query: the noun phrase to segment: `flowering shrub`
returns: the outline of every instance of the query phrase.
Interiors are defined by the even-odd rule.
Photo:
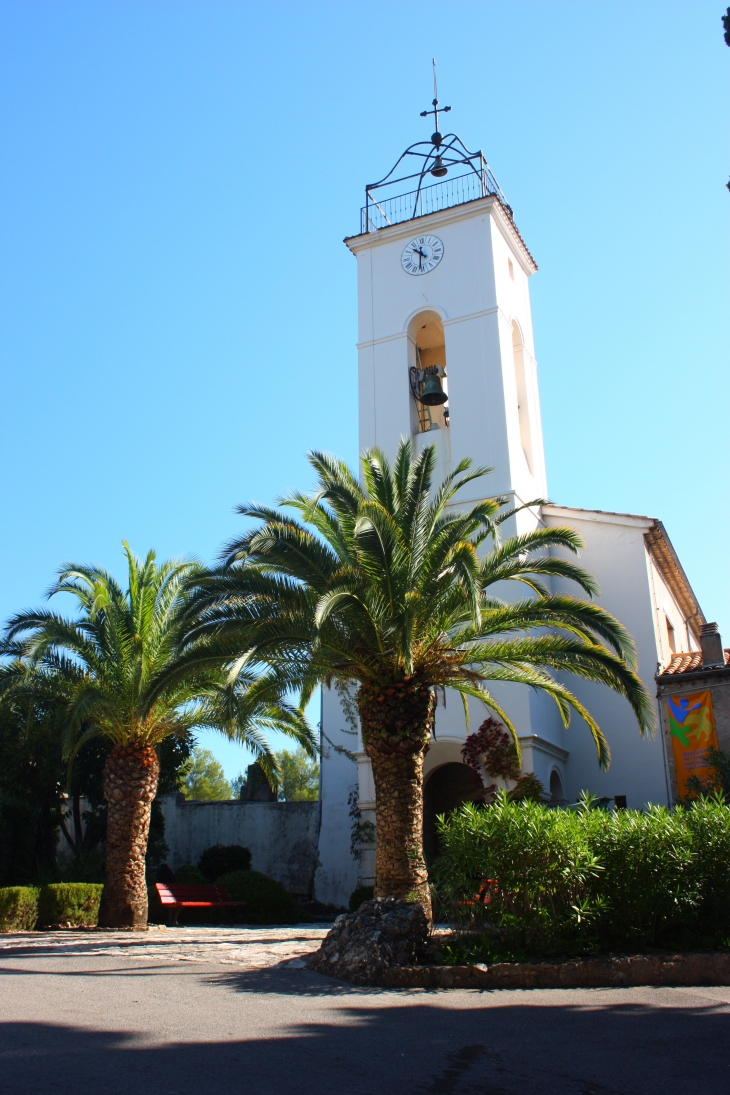
[[[494,717],[488,717],[480,726],[477,731],[468,736],[462,749],[463,762],[479,773],[482,766],[490,777],[517,780],[520,775],[520,765],[513,740],[504,727]]]

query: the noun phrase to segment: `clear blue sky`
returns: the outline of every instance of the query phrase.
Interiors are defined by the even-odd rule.
[[[406,145],[429,134],[419,115],[431,99],[430,58],[438,56],[441,98],[454,107],[449,122],[471,148],[483,148],[540,269],[531,284],[550,492],[558,503],[659,516],[664,521],[709,619],[717,619],[730,644],[728,463],[728,100],[729,51],[721,38],[724,1],[399,3],[31,2],[1,4],[0,310],[2,509],[0,617],[39,603],[61,561],[74,559],[121,570],[120,539],[127,537],[135,550],[213,559],[221,543],[241,529],[233,505],[251,498],[267,501],[310,480],[304,453],[317,446],[356,460],[355,265],[341,238],[356,231],[364,184],[386,173]],[[213,745],[232,776],[246,763],[239,749]]]

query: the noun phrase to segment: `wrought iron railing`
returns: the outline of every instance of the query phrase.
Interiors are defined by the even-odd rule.
[[[491,195],[496,195],[511,217],[512,211],[490,169],[482,160],[483,165],[478,169],[411,192],[380,199],[367,190],[367,204],[361,210],[361,234],[373,232],[385,227]]]

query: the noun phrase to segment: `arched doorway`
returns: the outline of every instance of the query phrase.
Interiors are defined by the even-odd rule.
[[[483,801],[484,787],[478,774],[470,767],[462,763],[447,763],[434,770],[428,778],[424,790],[424,829],[423,833],[424,853],[427,865],[430,867],[439,854],[436,818],[441,815],[449,813],[467,801],[476,802]]]
[[[550,777],[550,782],[549,786],[550,794],[550,806],[560,806],[565,804],[565,799],[562,781],[558,770],[552,770]]]

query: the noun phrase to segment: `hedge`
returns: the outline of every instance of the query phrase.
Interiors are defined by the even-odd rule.
[[[0,889],[0,932],[26,931],[59,925],[76,927],[96,925],[102,889],[102,884],[72,883],[59,883],[40,887],[12,887]]]
[[[442,912],[454,923],[479,934],[478,946],[483,957],[515,957],[556,953],[587,953],[639,947],[711,947],[730,943],[730,809],[719,800],[702,799],[688,808],[650,807],[646,812],[552,809],[534,802],[509,803],[503,794],[487,808],[468,804],[439,822],[441,856],[434,866],[434,890]]]
[[[32,931],[36,926],[38,915],[38,904],[39,888],[14,886],[0,889],[0,932]]]
[[[374,887],[370,886],[360,885],[354,890],[350,896],[348,906],[350,912],[356,912],[365,901],[372,900],[374,895]]]
[[[198,867],[207,881],[212,882],[223,875],[243,870],[247,871],[251,869],[252,855],[250,849],[239,845],[223,845],[217,844],[208,848],[202,853],[198,862]],[[180,881],[177,876],[176,871],[176,881]]]
[[[208,880],[199,867],[189,864],[184,864],[175,871],[175,882],[183,884],[205,884]]]
[[[43,887],[40,892],[38,903],[38,924],[43,927],[59,925],[66,926],[96,926],[98,919],[99,905],[103,888],[102,884],[86,883],[57,883]]]
[[[295,900],[282,885],[265,875],[253,870],[226,873],[217,879],[217,883],[223,887],[231,900],[247,902],[245,906],[239,909],[234,908],[221,910],[224,919],[241,923],[270,924],[298,923],[306,918]]]

